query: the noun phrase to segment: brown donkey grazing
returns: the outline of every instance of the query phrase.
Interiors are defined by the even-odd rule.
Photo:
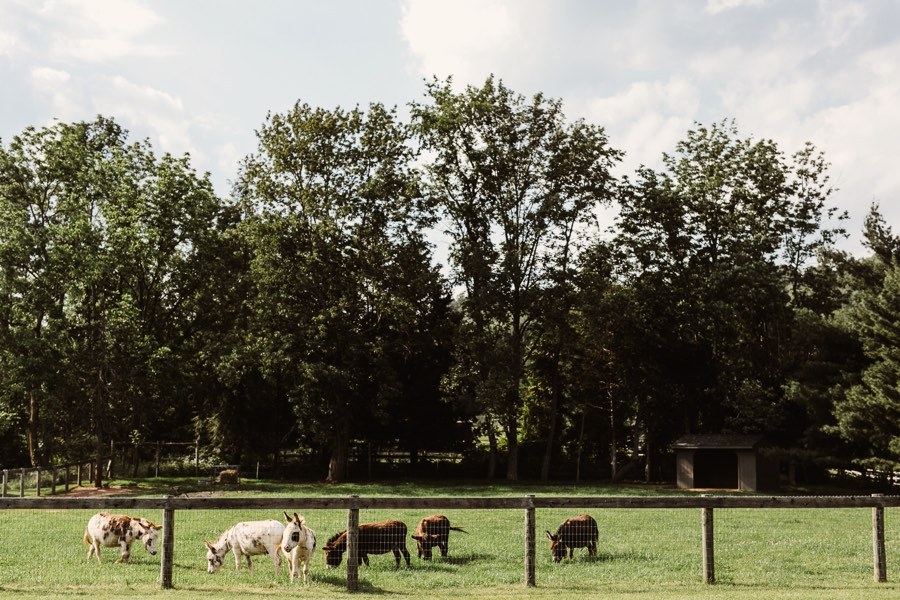
[[[449,531],[458,531],[464,533],[469,533],[459,527],[451,527],[449,519],[443,515],[432,515],[421,520],[418,525],[415,532],[411,537],[416,541],[418,548],[418,557],[429,561],[432,557],[432,548],[435,546],[439,547],[442,557],[446,557],[448,553]]]
[[[383,522],[360,524],[358,528],[358,550],[359,558],[365,565],[369,565],[368,554],[378,554],[393,553],[396,561],[396,566],[400,567],[400,557],[402,552],[408,567],[410,563],[410,556],[406,548],[407,527],[403,522],[395,520],[387,520]],[[347,535],[345,530],[329,538],[323,548],[325,555],[327,568],[333,568],[339,566],[347,546]]]
[[[559,527],[555,535],[546,532],[551,544],[551,551],[554,562],[559,562],[565,557],[567,547],[569,559],[573,558],[573,548],[588,548],[589,556],[594,557],[597,553],[597,542],[599,535],[597,523],[592,517],[585,513],[576,517],[568,519]]]

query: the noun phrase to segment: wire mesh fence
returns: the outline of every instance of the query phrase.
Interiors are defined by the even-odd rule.
[[[596,589],[622,581],[639,581],[646,585],[697,583],[703,572],[701,506],[719,500],[692,498],[572,499],[536,498],[471,499],[237,498],[83,500],[76,504],[60,498],[7,498],[0,505],[0,584],[3,589],[49,589],[57,586],[117,589],[163,586],[164,538],[171,535],[171,580],[177,588],[248,590],[292,586],[288,560],[265,537],[267,529],[256,529],[242,548],[232,540],[222,554],[220,567],[210,574],[210,546],[217,546],[229,529],[239,523],[269,523],[281,545],[281,530],[297,514],[314,533],[317,543],[310,561],[308,586],[347,588],[351,575],[351,544],[357,549],[356,579],[358,590],[419,590],[436,594],[442,590],[532,584],[576,591]],[[714,507],[715,581],[742,586],[871,582],[873,577],[873,508],[869,498],[842,509],[839,500],[824,508],[740,508],[727,501]],[[175,527],[162,527],[155,556],[143,548],[146,538],[133,540],[128,564],[116,564],[121,547],[101,547],[101,561],[89,556],[84,539],[88,522],[97,512],[122,513],[160,525],[166,522],[166,504]],[[900,498],[883,499],[886,573],[900,573]],[[329,569],[324,548],[337,543],[343,533],[345,542],[339,566]],[[565,527],[587,514],[597,527]],[[357,509],[354,535],[348,528],[352,511]]]
[[[160,569],[160,555],[150,555],[139,541],[132,543],[129,565],[114,565],[120,554],[120,548],[103,547],[100,552],[101,562],[93,558],[87,559],[88,546],[83,541],[88,520],[98,511],[62,509],[36,510],[0,510],[0,585],[5,589],[51,589],[63,587],[101,586],[111,588],[122,588],[139,584],[156,585],[159,579]],[[163,511],[143,510],[139,514],[159,524]]]

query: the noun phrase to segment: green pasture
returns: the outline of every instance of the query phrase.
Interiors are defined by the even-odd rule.
[[[470,534],[451,533],[449,557],[426,562],[417,558],[415,543],[409,539],[412,566],[396,569],[391,554],[370,556],[371,566],[360,566],[361,597],[408,598],[566,598],[570,597],[739,598],[900,598],[900,584],[872,582],[871,509],[719,509],[715,510],[716,584],[708,587],[700,582],[700,509],[590,510],[600,526],[599,556],[592,560],[580,549],[573,560],[553,565],[545,532],[579,511],[538,509],[537,589],[524,587],[524,515],[522,510],[442,510],[455,525],[464,527]],[[103,563],[88,562],[82,538],[87,520],[96,511],[0,510],[0,597],[28,598],[82,596],[94,598],[150,597],[169,598],[225,598],[241,594],[267,598],[345,596],[345,569],[326,570],[320,549],[311,566],[309,586],[290,584],[286,566],[278,578],[269,557],[255,557],[253,573],[235,572],[232,554],[219,574],[207,575],[203,540],[213,540],[229,526],[240,521],[283,517],[278,510],[182,510],[176,512],[174,590],[159,590],[159,556],[153,557],[135,544],[131,564],[114,564],[118,549],[103,548]],[[147,480],[134,490],[135,495],[158,495],[174,490],[195,495],[222,495],[302,498],[350,494],[404,496],[607,495],[630,496],[673,494],[673,489],[647,487],[496,485],[486,488],[481,482],[439,484],[414,482],[333,486],[246,481],[238,488],[213,492],[192,486],[189,480]],[[306,510],[301,500],[285,504],[284,511],[302,513],[317,535],[319,549],[328,537],[346,527],[345,510]],[[900,510],[886,510],[886,538],[889,581],[900,576]],[[412,530],[419,519],[435,511],[396,510],[361,510],[360,522],[399,518]],[[163,516],[152,511],[140,515],[160,523]]]

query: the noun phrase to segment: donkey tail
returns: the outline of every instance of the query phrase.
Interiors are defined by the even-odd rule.
[[[470,532],[468,532],[463,529],[459,527],[456,527],[452,526],[448,529],[455,531],[457,531],[468,534]]]

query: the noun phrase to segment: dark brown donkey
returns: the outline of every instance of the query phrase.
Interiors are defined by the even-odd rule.
[[[597,542],[599,534],[597,523],[592,517],[584,513],[576,517],[568,519],[559,527],[555,535],[546,532],[551,544],[551,550],[554,562],[559,562],[565,557],[567,547],[569,559],[573,558],[573,548],[587,548],[590,556],[597,556]]]
[[[403,522],[395,520],[387,520],[381,522],[360,524],[358,528],[358,554],[360,559],[365,565],[369,565],[368,554],[376,554],[393,553],[398,567],[400,566],[400,554],[404,556],[408,567],[410,563],[410,556],[406,548],[407,527]],[[325,554],[327,568],[332,568],[340,565],[347,546],[347,536],[345,530],[329,538],[323,549]]]
[[[464,529],[457,527],[451,527],[449,519],[443,515],[432,515],[421,520],[418,525],[415,532],[411,537],[416,541],[418,548],[418,557],[429,561],[432,557],[432,548],[435,546],[439,547],[442,557],[447,556],[448,548],[449,532],[452,530],[467,533]]]

